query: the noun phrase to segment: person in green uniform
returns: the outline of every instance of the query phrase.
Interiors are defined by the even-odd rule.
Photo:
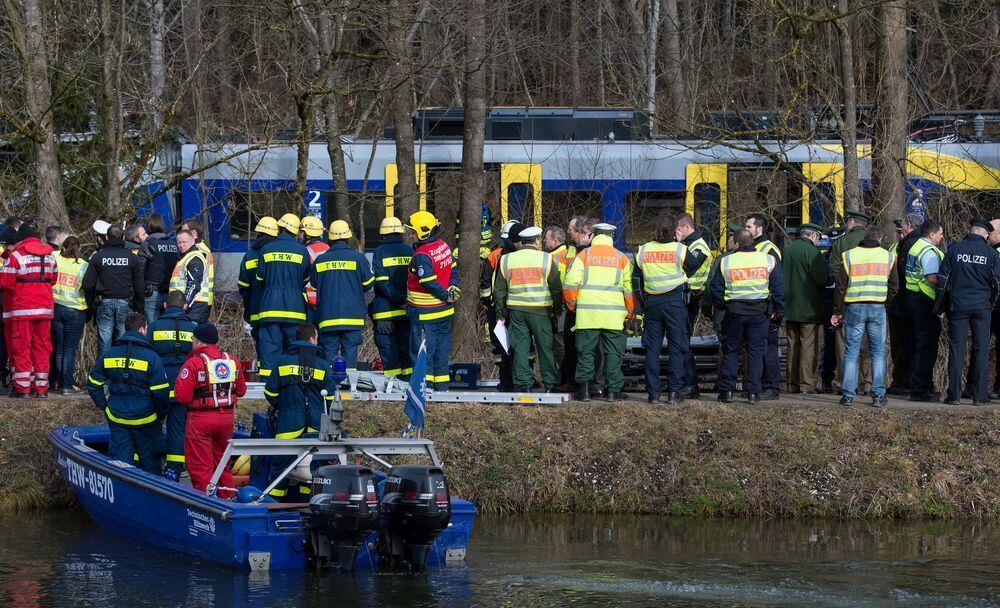
[[[845,233],[831,245],[829,256],[829,284],[835,283],[841,273],[843,262],[843,252],[856,248],[864,237],[865,229],[870,222],[870,217],[860,211],[848,210],[845,214]],[[858,394],[867,394],[871,387],[871,364],[867,338],[863,338],[859,363],[859,371]],[[844,360],[845,346],[845,331],[842,324],[836,331],[836,359],[838,363],[835,386],[838,392],[843,381],[843,366],[839,363]]]
[[[817,244],[820,239],[823,227],[808,222],[799,227],[798,236],[785,250],[782,260],[782,269],[786,287],[786,307],[785,316],[788,345],[788,388],[791,393],[816,394],[819,382],[818,373],[819,337],[824,311],[824,293],[828,278],[827,265],[823,255]]]

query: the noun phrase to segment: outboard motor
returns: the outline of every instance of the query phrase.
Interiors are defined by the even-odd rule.
[[[446,476],[440,467],[415,465],[393,467],[387,475],[382,499],[383,527],[379,536],[379,557],[382,564],[399,564],[414,569],[420,569],[425,565],[431,545],[440,533],[448,527],[451,518],[450,497]]]
[[[366,537],[377,528],[380,516],[380,510],[375,485],[376,481],[371,469],[359,466],[330,465],[319,468],[312,479],[312,496],[309,502],[309,512],[302,515],[307,535],[306,551],[311,561],[318,567],[325,567],[333,564],[342,569],[352,572],[360,548]]]

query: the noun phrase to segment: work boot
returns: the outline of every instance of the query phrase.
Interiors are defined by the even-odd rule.
[[[679,392],[680,396],[686,399],[700,399],[700,388],[696,385],[688,385],[681,388]]]
[[[1000,400],[1000,388],[996,387],[994,387],[989,393],[988,395],[989,399],[994,400]]]
[[[608,390],[606,400],[614,402],[619,401],[627,401],[629,398],[627,394],[623,390],[613,392]]]
[[[758,404],[760,400],[760,395],[757,393],[748,393],[747,402],[751,405]]]
[[[684,401],[685,397],[678,392],[670,391],[672,392],[668,392],[665,403],[669,405],[675,405],[679,404]]]
[[[886,395],[877,395],[873,397],[872,406],[879,408],[887,406],[887,399]]]
[[[648,403],[653,404],[658,403],[660,400],[660,396],[658,395],[649,394],[647,398]]]
[[[988,398],[985,400],[980,401],[974,400],[973,399],[972,405],[975,406],[986,406],[991,404],[991,400]]]
[[[591,398],[589,388],[589,383],[585,382],[579,384],[575,396],[575,400],[583,402],[590,402]]]
[[[843,395],[839,401],[840,405],[847,407],[851,407],[853,404],[853,397],[851,396]]]
[[[778,400],[780,397],[780,392],[775,389],[766,389],[760,394],[759,398],[763,401]]]
[[[720,391],[718,397],[718,401],[722,403],[732,403],[734,398],[733,395],[733,391]]]
[[[74,385],[71,385],[70,387],[62,389],[61,394],[65,396],[78,395],[83,393],[83,391]]]
[[[957,398],[949,397],[944,398],[944,403],[950,405],[960,405],[961,403],[961,399]]]
[[[933,392],[915,393],[911,392],[909,396],[909,401],[914,402],[926,402],[939,403],[941,396],[940,392]]]

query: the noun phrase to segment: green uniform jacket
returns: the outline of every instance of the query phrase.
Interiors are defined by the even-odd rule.
[[[865,227],[860,226],[856,226],[831,244],[829,255],[829,261],[828,284],[835,283],[839,276],[842,265],[842,254],[845,252],[858,246],[863,239]]]
[[[824,315],[824,291],[828,281],[828,271],[825,259],[819,248],[806,238],[796,238],[784,251],[782,262],[782,271],[785,282],[786,305],[785,316],[786,321],[801,323],[822,323]]]

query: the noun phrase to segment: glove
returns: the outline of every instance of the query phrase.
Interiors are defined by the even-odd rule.
[[[375,332],[379,335],[384,335],[386,336],[395,334],[395,325],[392,321],[388,320],[379,320],[375,322]]]
[[[452,303],[457,302],[461,299],[461,291],[459,287],[453,285],[448,288],[448,302]]]

